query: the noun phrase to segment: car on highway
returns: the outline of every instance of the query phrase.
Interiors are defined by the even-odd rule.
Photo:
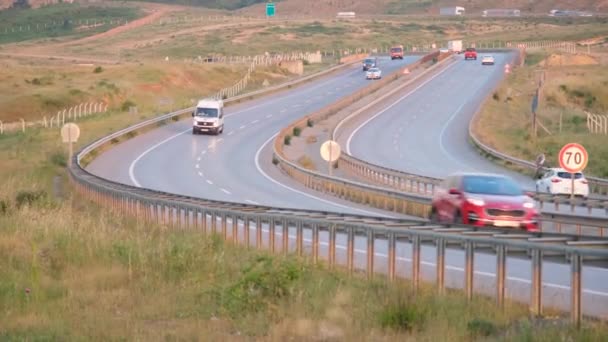
[[[377,79],[381,79],[382,77],[382,73],[380,69],[378,68],[372,68],[366,71],[366,79],[370,80]]]
[[[554,195],[571,195],[572,191],[572,173],[569,172],[561,168],[549,168],[536,182],[536,191],[539,192],[548,193]],[[574,174],[574,195],[586,198],[589,194],[589,187],[588,182],[582,172],[578,172]]]
[[[477,53],[475,48],[470,47],[465,50],[464,55],[465,60],[473,59],[476,60],[477,58]]]
[[[493,56],[491,55],[485,55],[482,57],[481,64],[484,65],[493,65],[495,64],[495,60]]]
[[[224,127],[224,104],[222,100],[208,99],[203,99],[198,102],[197,105],[192,114],[193,119],[192,134],[207,133],[219,134],[223,133]]]
[[[403,45],[399,45],[391,47],[390,52],[390,54],[391,60],[398,59],[399,59],[403,60],[404,56],[404,50]]]
[[[372,68],[376,68],[378,66],[378,62],[377,58],[373,57],[369,57],[371,58],[366,58],[363,62],[363,71],[366,71]]]
[[[432,201],[432,207],[430,217],[431,221],[442,223],[458,223],[479,226],[485,226],[504,227],[534,231],[538,230],[538,219],[539,215],[534,200],[527,194],[523,190],[519,184],[509,177],[496,174],[474,173],[459,173],[448,176],[435,191]]]

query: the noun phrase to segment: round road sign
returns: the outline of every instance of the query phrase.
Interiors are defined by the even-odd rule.
[[[341,153],[341,149],[338,143],[334,141],[330,140],[328,140],[321,145],[320,152],[321,156],[325,161],[332,162],[337,161]]]
[[[73,143],[77,141],[79,137],[80,133],[80,130],[78,126],[74,123],[66,123],[61,129],[61,133],[62,139],[64,143]]]
[[[582,145],[575,143],[570,143],[561,148],[559,155],[559,159],[560,167],[569,172],[574,173],[582,171],[586,166],[588,162],[588,153]]]

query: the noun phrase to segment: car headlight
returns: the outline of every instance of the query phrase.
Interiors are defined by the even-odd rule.
[[[485,205],[485,201],[483,199],[475,198],[469,198],[467,201],[471,204],[477,206],[481,206]]]
[[[530,209],[534,209],[535,207],[535,203],[533,202],[525,202],[523,205],[524,208]]]

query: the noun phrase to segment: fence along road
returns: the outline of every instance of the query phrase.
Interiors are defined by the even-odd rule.
[[[437,267],[438,290],[442,293],[445,286],[465,287],[467,297],[471,298],[475,289],[494,287],[497,303],[503,306],[507,288],[511,296],[515,281],[527,286],[528,282],[519,277],[522,267],[528,266],[533,272],[530,295],[533,311],[538,312],[543,306],[542,297],[556,295],[551,292],[556,290],[561,299],[567,292],[572,300],[565,306],[556,301],[555,306],[569,308],[573,322],[580,323],[583,311],[590,315],[604,317],[607,306],[603,301],[607,293],[597,284],[606,284],[604,269],[593,265],[605,266],[608,255],[606,240],[544,234],[517,234],[509,230],[487,229],[479,230],[463,226],[441,227],[413,221],[297,209],[288,209],[208,200],[143,189],[105,180],[86,171],[83,167],[96,155],[112,144],[113,139],[127,139],[134,136],[133,132],[140,132],[155,128],[174,117],[188,116],[190,108],[136,125],[101,139],[84,148],[77,154],[70,172],[73,183],[79,194],[116,211],[135,216],[141,220],[167,225],[173,228],[192,228],[207,232],[216,232],[233,242],[269,249],[274,252],[292,252],[311,255],[314,262],[326,258],[331,267],[343,264],[348,272],[364,267],[369,277],[383,269],[391,280],[408,272],[415,286],[428,275],[428,267]],[[572,277],[567,281],[571,286],[549,283],[543,280],[543,269],[548,276],[563,274],[564,267],[557,262],[568,262]],[[453,264],[457,255],[450,251],[459,246],[464,246],[464,268]],[[506,257],[521,253],[521,264],[512,270],[512,261],[506,262]],[[497,266],[496,276],[492,276],[484,264]],[[428,250],[437,256],[437,262],[427,259]],[[493,283],[479,278],[480,275],[498,279]],[[588,275],[600,281],[589,286]],[[532,254],[534,262],[530,264],[527,256]],[[451,262],[446,264],[446,252]],[[446,244],[450,244],[450,250],[445,250]],[[463,275],[466,281],[458,281]]]

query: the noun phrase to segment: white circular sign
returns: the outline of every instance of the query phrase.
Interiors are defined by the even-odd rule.
[[[66,123],[61,129],[61,133],[62,139],[64,143],[73,143],[77,141],[80,135],[80,130],[78,126],[74,123]]]
[[[586,166],[588,162],[588,154],[586,150],[582,145],[575,143],[569,143],[562,148],[559,153],[559,159],[560,167],[571,173],[581,172]]]
[[[332,162],[337,161],[340,156],[341,153],[341,149],[338,143],[334,141],[330,140],[328,140],[321,145],[320,152],[321,156],[325,161]]]

